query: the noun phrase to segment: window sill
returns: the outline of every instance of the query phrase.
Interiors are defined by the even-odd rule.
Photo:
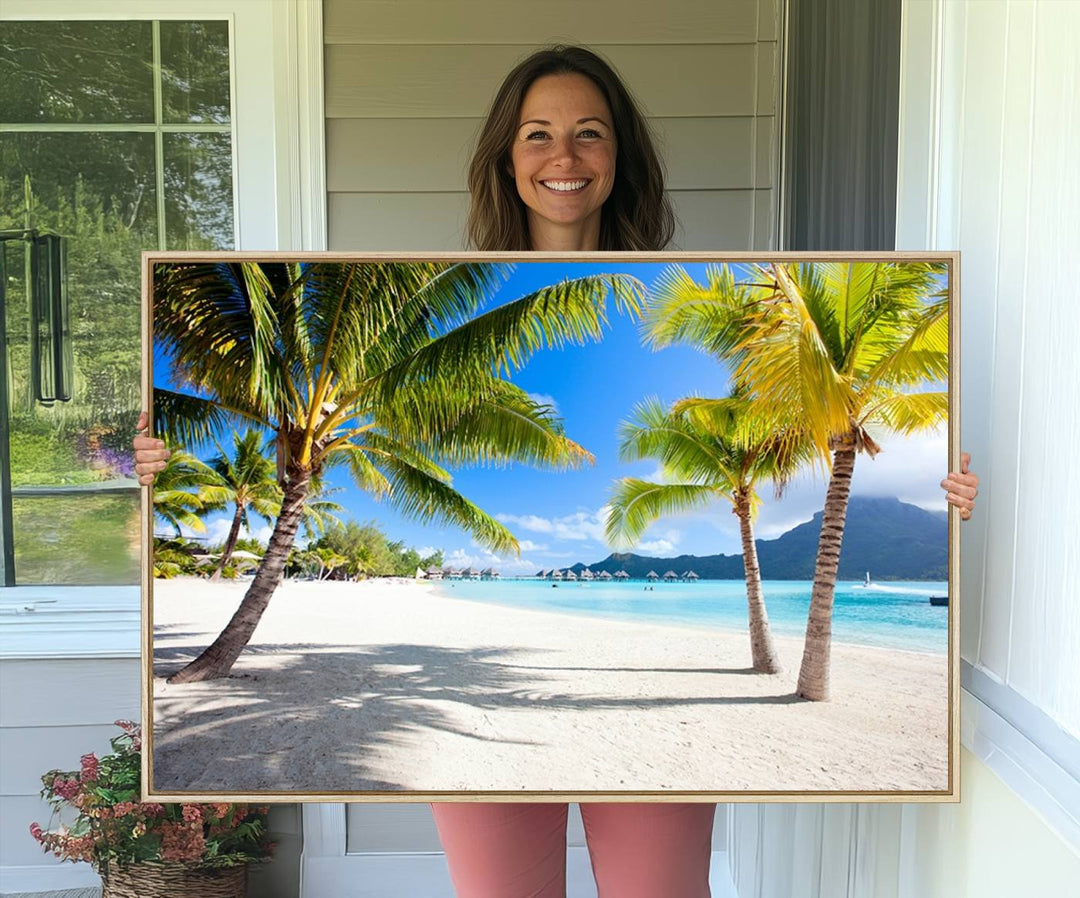
[[[1080,851],[1080,756],[1080,744],[1036,707],[1008,687],[998,684],[964,660],[962,664],[961,742],[1002,779],[1005,784],[1033,809],[1075,850]]]
[[[139,658],[141,645],[141,610],[140,591],[137,586],[70,586],[30,585],[0,590],[0,659],[115,658]]]

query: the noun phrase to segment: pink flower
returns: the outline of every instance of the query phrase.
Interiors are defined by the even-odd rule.
[[[66,800],[71,800],[79,791],[79,782],[73,779],[66,779],[58,776],[53,782],[52,787],[54,792],[62,798]]]
[[[199,807],[194,805],[185,805],[182,809],[182,816],[184,820],[190,823],[197,823],[202,821],[202,813]]]
[[[126,816],[136,809],[137,805],[132,802],[119,802],[113,806],[113,812],[116,817]]]
[[[146,803],[141,805],[142,812],[149,817],[155,817],[163,815],[165,812],[165,806],[159,803]]]
[[[30,825],[30,832],[32,836],[36,841],[41,842],[43,841],[43,831],[41,826],[36,821]]]
[[[81,756],[81,780],[85,782],[91,782],[97,780],[99,769],[99,762],[94,753],[89,753]]]

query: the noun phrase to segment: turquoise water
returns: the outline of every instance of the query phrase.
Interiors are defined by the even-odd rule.
[[[507,606],[632,621],[745,631],[747,624],[745,583],[732,580],[689,583],[657,583],[650,592],[641,581],[625,583],[561,583],[555,589],[550,581],[508,580],[496,581],[444,581],[438,585],[448,596]],[[948,608],[929,605],[930,595],[946,595],[947,583],[898,581],[866,586],[849,582],[837,584],[833,617],[834,641],[942,654],[947,652]],[[771,630],[778,635],[804,637],[812,583],[803,581],[764,581],[763,586]]]

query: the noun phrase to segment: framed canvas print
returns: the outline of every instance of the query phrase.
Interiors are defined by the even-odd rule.
[[[938,483],[958,464],[958,254],[496,254],[406,255],[149,253],[144,256],[144,388],[153,428],[172,453],[144,500],[144,791],[153,800],[460,800],[957,801],[959,796],[958,521]]]

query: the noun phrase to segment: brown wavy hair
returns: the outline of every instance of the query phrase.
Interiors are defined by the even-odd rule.
[[[614,182],[610,196],[601,209],[600,250],[658,250],[664,248],[673,236],[675,219],[664,189],[664,169],[654,147],[649,127],[636,102],[612,67],[595,53],[583,47],[558,45],[532,53],[509,73],[496,94],[482,128],[467,176],[471,199],[467,230],[470,246],[483,251],[517,251],[530,249],[526,211],[511,173],[511,149],[523,100],[530,86],[541,77],[554,74],[582,74],[594,82],[606,100],[613,118],[617,147]]]

